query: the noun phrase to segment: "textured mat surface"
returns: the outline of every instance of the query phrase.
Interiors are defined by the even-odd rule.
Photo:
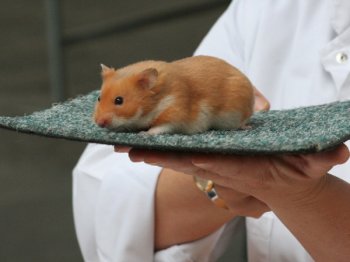
[[[350,138],[350,101],[332,103],[324,105],[286,110],[257,113],[251,119],[250,124],[252,128],[248,130],[222,131],[210,131],[200,134],[192,135],[168,134],[153,136],[147,136],[136,133],[118,133],[101,128],[94,124],[92,120],[92,112],[99,91],[95,91],[87,95],[54,106],[47,110],[36,112],[30,115],[17,117],[0,117],[0,127],[27,133],[56,138],[62,138],[79,141],[107,144],[118,144],[143,148],[199,152],[212,152],[246,154],[265,154],[288,153],[315,152],[332,148]]]

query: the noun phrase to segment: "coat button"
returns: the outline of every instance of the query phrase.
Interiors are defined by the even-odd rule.
[[[340,52],[336,54],[336,60],[339,64],[343,64],[343,63],[347,62],[348,58],[347,54],[343,52]]]

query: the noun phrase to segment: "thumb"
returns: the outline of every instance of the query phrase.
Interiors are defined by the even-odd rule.
[[[255,112],[262,111],[268,111],[270,108],[270,104],[269,102],[263,95],[259,90],[254,87],[254,93],[255,99],[254,110]]]

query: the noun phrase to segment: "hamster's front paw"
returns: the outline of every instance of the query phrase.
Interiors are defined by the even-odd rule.
[[[173,129],[173,126],[168,124],[166,125],[156,126],[152,127],[147,131],[143,131],[139,133],[142,135],[156,135],[163,134],[172,133]]]
[[[145,137],[151,135],[147,132],[149,131],[140,131],[138,134]]]

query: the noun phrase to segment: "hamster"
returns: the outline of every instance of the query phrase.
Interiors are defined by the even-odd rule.
[[[101,91],[95,106],[93,117],[96,124],[102,127],[118,131],[142,131],[152,135],[170,133],[193,134],[206,131],[210,129],[227,130],[242,128],[246,128],[246,122],[253,113],[254,99],[254,92],[251,82],[237,69],[220,59],[208,56],[195,56],[171,62],[157,61],[142,61],[117,70],[102,65],[102,84]]]

